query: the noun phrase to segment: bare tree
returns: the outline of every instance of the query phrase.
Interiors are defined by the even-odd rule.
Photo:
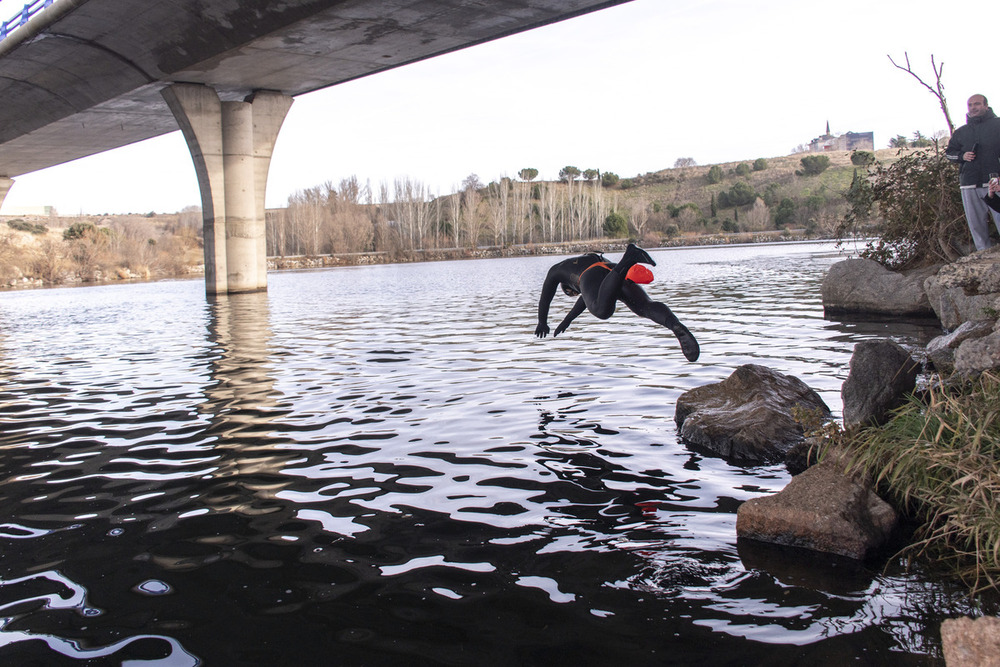
[[[330,214],[330,224],[331,252],[360,252],[371,249],[374,233],[373,223],[362,202],[369,194],[366,187],[360,185],[356,177],[341,180],[338,190],[329,197],[327,204]]]
[[[464,226],[467,232],[468,247],[475,248],[478,246],[482,220],[479,210],[482,198],[477,187],[467,178],[467,188],[462,192],[463,208],[463,216]]]
[[[453,192],[448,198],[448,204],[449,216],[451,220],[451,230],[453,242],[453,247],[460,248],[460,234],[462,217],[461,213],[462,209],[462,196],[460,192]]]
[[[946,120],[947,126],[950,133],[954,131],[954,125],[951,120],[944,92],[942,80],[943,62],[937,65],[933,53],[930,57],[932,68],[935,78],[935,84],[933,87],[927,83],[916,73],[912,69],[907,52],[904,52],[906,66],[904,67],[896,63],[891,56],[887,56],[892,64],[897,68],[903,70],[911,75],[922,85],[926,88],[937,98]]]
[[[638,238],[642,238],[645,232],[646,225],[649,219],[649,205],[644,196],[634,200],[630,204],[630,211],[631,223],[636,230]]]
[[[769,208],[760,197],[755,199],[753,206],[746,212],[746,224],[748,230],[755,231],[763,230],[769,226],[771,221]]]

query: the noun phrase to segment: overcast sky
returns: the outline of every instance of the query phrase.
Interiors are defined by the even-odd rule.
[[[977,6],[974,19],[966,8],[930,0],[807,2],[800,0],[635,0],[630,3],[296,98],[275,147],[268,184],[267,207],[280,207],[297,190],[355,175],[374,186],[405,176],[425,184],[435,195],[452,192],[472,172],[485,182],[532,167],[551,180],[566,165],[615,172],[623,178],[672,166],[678,157],[692,157],[700,165],[785,155],[824,132],[828,120],[833,133],[874,131],[877,148],[887,147],[890,137],[920,131],[928,136],[947,127],[936,99],[907,74],[892,67],[886,54],[901,62],[907,51],[916,70],[932,83],[930,55],[944,63],[944,82],[954,123],[963,124],[968,96],[980,92],[1000,100],[996,42],[988,5]],[[180,132],[16,178],[0,214],[18,207],[52,205],[63,215],[82,213],[173,212],[200,202],[194,168]],[[13,14],[17,3],[2,2],[0,15]]]

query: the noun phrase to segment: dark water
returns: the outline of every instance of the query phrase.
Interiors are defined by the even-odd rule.
[[[678,443],[672,410],[681,391],[725,378],[741,363],[756,362],[796,376],[820,392],[835,414],[853,344],[875,336],[922,342],[939,332],[926,326],[834,323],[823,320],[818,285],[836,254],[830,245],[783,245],[659,251],[651,295],[668,302],[702,342],[703,356],[687,364],[669,332],[622,310],[606,323],[584,315],[560,338],[534,339],[537,292],[552,258],[467,261],[271,274],[269,293],[206,301],[200,280],[0,294],[0,525],[0,662],[7,664],[249,665],[876,664],[939,664],[939,620],[970,610],[961,590],[890,561],[859,566],[850,562],[736,542],[735,511],[743,500],[780,490],[790,478],[783,466],[739,468]],[[552,310],[553,327],[573,302],[559,294]]]

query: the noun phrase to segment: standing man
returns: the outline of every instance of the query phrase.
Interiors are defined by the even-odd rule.
[[[977,250],[988,248],[991,244],[989,230],[989,216],[993,217],[994,223],[1000,232],[1000,220],[997,213],[989,209],[984,201],[988,191],[989,173],[1000,173],[1000,120],[989,106],[985,96],[977,93],[968,99],[967,124],[958,128],[953,134],[946,149],[946,158],[960,165],[960,188],[966,219]]]

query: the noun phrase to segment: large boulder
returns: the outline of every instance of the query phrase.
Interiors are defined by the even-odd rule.
[[[1000,309],[1000,245],[989,249],[974,253],[942,267],[935,275],[927,278],[924,285],[930,304],[945,329],[952,330],[964,322],[985,319],[996,319]]]
[[[1000,665],[1000,617],[985,616],[977,619],[965,617],[944,620],[941,626],[942,647],[947,667],[983,667]]]
[[[985,371],[991,370],[1000,367],[1000,332],[995,331],[983,337],[966,340],[959,345],[955,354],[955,373],[964,377],[974,377]]]
[[[924,289],[925,281],[937,272],[937,266],[903,272],[890,271],[874,260],[860,258],[846,260],[833,264],[828,271],[821,286],[822,301],[825,315],[851,314],[920,317],[933,317],[935,313]]]
[[[737,510],[737,537],[837,554],[862,561],[886,543],[899,522],[899,514],[876,494],[868,477],[845,474],[842,463],[833,456],[792,478],[783,490],[775,494],[745,501]]]
[[[902,405],[906,398],[915,388],[919,365],[904,348],[894,341],[883,339],[860,342],[856,345],[849,366],[849,374],[842,387],[844,425],[849,428],[860,425],[880,425],[888,421],[891,410]]]
[[[796,409],[815,413],[822,418],[830,417],[830,411],[819,395],[800,380],[760,365],[746,364],[736,369],[725,381],[688,390],[677,399],[675,417],[683,441],[709,450],[727,458],[747,463],[762,463],[782,460],[789,449],[804,438],[804,430],[793,413]]]
[[[951,375],[955,370],[955,363],[956,351],[961,344],[968,340],[978,339],[993,333],[995,321],[989,320],[970,320],[963,323],[950,333],[936,337],[927,344],[926,350],[927,356],[936,371],[942,376]]]

